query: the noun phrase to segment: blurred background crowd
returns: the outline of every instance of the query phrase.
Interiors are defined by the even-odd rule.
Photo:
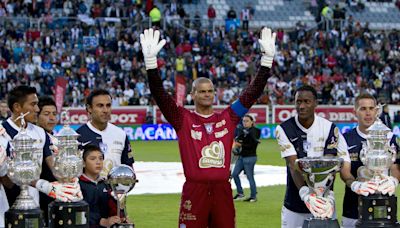
[[[256,73],[260,60],[258,38],[261,27],[251,25],[257,9],[250,1],[239,10],[231,7],[223,14],[210,3],[205,11],[188,7],[200,3],[173,0],[160,2],[127,0],[114,1],[100,0],[1,0],[0,8],[0,99],[4,99],[9,90],[19,84],[27,84],[35,87],[40,94],[54,95],[54,87],[58,76],[67,79],[66,95],[63,105],[72,107],[83,106],[83,100],[93,88],[107,88],[113,96],[113,106],[138,105],[153,105],[140,48],[139,33],[150,26],[161,28],[162,37],[168,41],[157,59],[165,89],[174,95],[176,77],[183,77],[188,85],[198,77],[207,77],[217,84],[215,104],[228,104],[236,98],[244,87]],[[306,1],[316,24],[312,26],[300,20],[288,28],[273,28],[277,33],[277,50],[274,63],[273,73],[258,104],[292,104],[294,89],[306,83],[317,88],[320,104],[344,105],[353,103],[356,96],[362,92],[371,93],[382,102],[400,105],[400,32],[396,29],[371,29],[368,22],[363,24],[353,18],[352,12],[359,13],[366,9],[363,1],[314,1]],[[226,23],[216,23],[216,18],[223,18]],[[188,94],[185,103],[192,104],[191,98]],[[389,1],[389,4],[400,6],[399,2]]]

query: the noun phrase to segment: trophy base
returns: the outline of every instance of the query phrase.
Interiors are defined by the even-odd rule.
[[[359,219],[356,224],[356,227],[364,227],[368,228],[371,227],[400,227],[397,221],[397,197],[393,195],[393,196],[384,195],[380,194],[375,194],[367,196],[360,196],[358,202]]]
[[[49,220],[48,228],[63,227],[87,228],[89,228],[89,205],[85,201],[73,202],[62,202],[54,201],[48,205],[49,210],[48,214]]]
[[[325,219],[309,218],[304,221],[302,228],[340,228],[339,224],[337,219]]]
[[[23,210],[15,209],[10,209],[6,211],[4,216],[5,218],[5,226],[8,228],[41,228],[44,226],[43,221],[43,215],[42,211],[38,208],[38,209]]]
[[[125,224],[115,224],[110,227],[113,228],[133,228],[136,226],[133,224],[129,223],[129,224],[127,223]]]

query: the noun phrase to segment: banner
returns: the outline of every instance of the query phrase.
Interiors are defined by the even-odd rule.
[[[124,130],[128,137],[130,141],[148,141],[173,140],[177,140],[177,135],[173,127],[169,124],[145,124],[141,125],[123,125],[119,126]],[[275,130],[278,124],[258,124],[257,126],[261,131],[261,139],[275,139]],[[338,123],[337,125],[341,132],[344,133],[354,128],[357,125],[354,123]],[[61,129],[63,125],[57,125],[54,130],[55,134]],[[393,132],[398,134],[400,133],[398,124],[396,125]],[[74,130],[78,129],[80,125],[70,125]]]
[[[269,114],[268,110],[268,106],[264,105],[253,105],[252,107],[247,114],[250,114],[256,120],[256,124],[263,124],[268,123],[268,118]],[[163,123],[169,122],[165,119],[157,105],[155,109],[156,117],[156,123],[162,124]],[[229,106],[225,105],[219,105],[217,106],[213,106],[215,112],[221,112],[227,107]],[[190,110],[194,110],[196,106],[186,106],[184,107]]]
[[[110,122],[117,125],[131,125],[144,124],[146,116],[147,108],[146,106],[130,106],[128,107],[113,107],[112,110],[111,118]],[[71,124],[79,124],[79,125],[87,123],[89,119],[87,112],[84,108],[69,108],[69,112]]]
[[[336,123],[339,122],[348,122],[350,123],[357,122],[354,111],[354,106],[330,106],[320,105],[322,106],[317,106],[316,111],[317,115],[318,115],[331,121]],[[273,123],[281,123],[288,119],[296,114],[295,106],[291,105],[284,105],[280,106],[273,106],[273,112],[272,110],[273,115],[272,120]]]
[[[176,95],[176,102],[178,106],[183,106],[186,98],[186,85],[185,78],[182,76],[179,75],[175,77],[176,89],[175,87]]]
[[[64,96],[65,98],[66,92],[67,80],[63,77],[57,77],[56,82],[55,93],[54,98],[58,112],[59,113],[61,113],[61,111],[63,108]]]

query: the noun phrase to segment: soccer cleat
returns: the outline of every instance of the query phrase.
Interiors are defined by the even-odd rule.
[[[244,199],[245,195],[243,194],[237,194],[232,198],[235,200],[240,200]]]
[[[250,197],[244,200],[242,201],[249,202],[257,202],[257,198]]]

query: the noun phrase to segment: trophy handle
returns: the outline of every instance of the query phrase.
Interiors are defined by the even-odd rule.
[[[365,163],[366,159],[366,155],[368,150],[367,147],[368,149],[367,141],[363,141],[362,144],[362,150],[361,148],[359,156],[361,158],[359,159],[363,162],[361,163]]]

